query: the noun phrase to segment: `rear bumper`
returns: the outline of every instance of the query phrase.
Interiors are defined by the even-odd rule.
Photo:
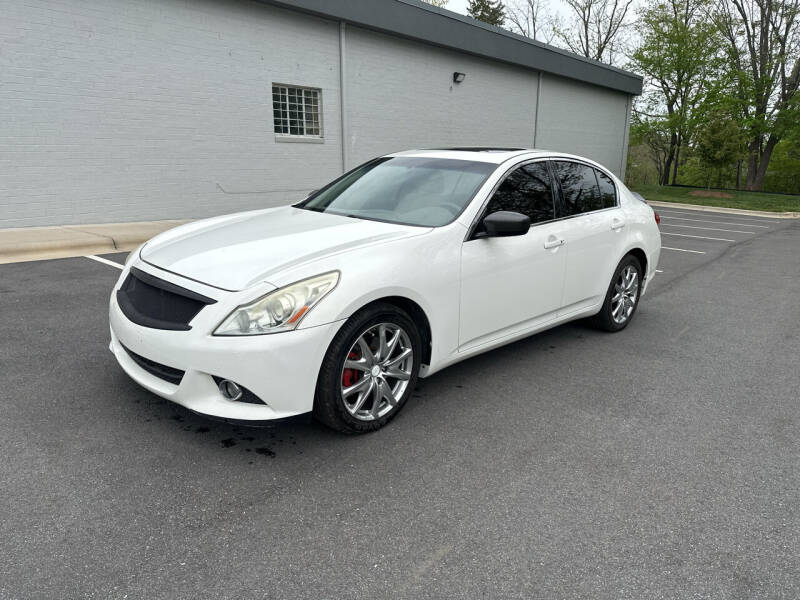
[[[317,377],[325,353],[341,322],[271,335],[239,337],[215,337],[195,326],[191,331],[172,331],[148,328],[136,324],[127,319],[117,304],[116,294],[112,294],[109,305],[110,349],[125,372],[142,387],[166,399],[181,405],[195,412],[227,420],[260,421],[289,418],[312,410]],[[227,400],[219,390],[213,376],[231,380],[251,391],[266,404],[259,405]],[[125,348],[147,359],[184,372],[178,384],[172,383],[147,371],[132,358]]]

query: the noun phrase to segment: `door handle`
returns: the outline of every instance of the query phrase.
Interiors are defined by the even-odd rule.
[[[616,230],[625,227],[626,223],[624,220],[617,218],[613,218],[611,224],[611,229]]]
[[[554,248],[559,247],[565,244],[565,240],[563,239],[550,238],[544,242],[544,249],[550,249]]]

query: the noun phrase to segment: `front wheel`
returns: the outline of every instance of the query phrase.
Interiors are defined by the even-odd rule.
[[[399,412],[414,388],[418,376],[421,354],[421,340],[416,326],[405,312],[390,304],[376,304],[361,311],[349,319],[331,342],[319,374],[314,404],[314,417],[326,425],[343,433],[361,433],[376,430],[384,425]]]
[[[642,267],[638,259],[631,255],[626,255],[619,263],[608,289],[604,303],[599,313],[592,318],[592,323],[599,328],[611,332],[623,330],[631,320],[637,308],[641,293],[642,273]]]

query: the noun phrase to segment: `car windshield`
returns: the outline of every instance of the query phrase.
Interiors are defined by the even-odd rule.
[[[445,225],[453,221],[464,209],[497,165],[490,163],[463,160],[417,157],[384,157],[365,164],[346,174],[296,206],[304,209],[408,225],[432,227]]]

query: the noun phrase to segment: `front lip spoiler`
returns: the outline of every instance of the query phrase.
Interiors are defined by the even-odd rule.
[[[207,420],[255,429],[266,429],[285,424],[310,424],[313,420],[313,411],[310,411],[291,416],[265,420],[246,420],[221,417],[200,412],[184,407],[187,410]]]

